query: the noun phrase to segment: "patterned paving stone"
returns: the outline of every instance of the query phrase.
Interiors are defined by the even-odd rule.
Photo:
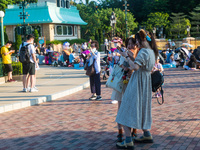
[[[50,102],[20,110],[0,114],[0,150],[81,150],[115,150],[117,131],[115,119],[117,112],[117,105],[111,104],[110,98],[112,90],[105,87],[105,85],[102,85],[102,101],[89,101],[90,93],[89,88],[66,97],[61,98],[55,101]],[[165,104],[159,105],[154,98],[153,100],[152,113],[153,119],[153,123],[151,132],[155,142],[152,144],[135,144],[135,150],[142,150],[200,150],[200,85],[200,71],[187,71],[179,69],[166,69],[165,74],[165,82],[164,86],[165,96]],[[143,132],[138,130],[140,136]]]

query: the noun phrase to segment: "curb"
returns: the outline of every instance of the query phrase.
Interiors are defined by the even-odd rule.
[[[47,96],[40,97],[33,99],[31,99],[26,101],[22,101],[17,103],[10,104],[8,105],[0,106],[0,113],[2,113],[10,111],[19,109],[24,108],[31,106],[32,106],[43,103],[55,100],[62,97],[75,93],[84,89],[90,86],[89,81],[86,82],[78,86],[71,89],[70,89],[60,92],[50,95],[45,95]]]

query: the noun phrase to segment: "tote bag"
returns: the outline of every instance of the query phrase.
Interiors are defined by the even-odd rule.
[[[123,77],[124,72],[122,68],[118,65],[115,65],[115,66],[112,73],[109,77],[106,83],[106,86],[115,90],[121,93],[122,93],[123,86],[124,86],[122,77]]]

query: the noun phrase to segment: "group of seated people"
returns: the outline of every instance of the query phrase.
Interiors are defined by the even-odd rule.
[[[198,49],[192,50],[192,49],[186,52],[181,48],[178,50],[163,50],[160,54],[160,55],[162,58],[160,61],[160,63],[164,66],[162,67],[170,68],[168,67],[176,68],[174,67],[179,68],[177,67],[181,66],[187,70],[194,70],[199,69],[200,63],[200,47],[196,48]]]

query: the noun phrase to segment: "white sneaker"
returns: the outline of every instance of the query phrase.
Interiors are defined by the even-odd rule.
[[[30,93],[31,88],[29,87],[28,86],[27,91],[29,91]]]
[[[31,87],[30,92],[38,92],[38,90],[34,88],[32,88]]]
[[[119,102],[116,100],[111,101],[112,104],[117,104]]]
[[[34,88],[37,90],[39,89],[35,86]]]
[[[23,92],[27,92],[27,89],[25,88],[23,88]]]

